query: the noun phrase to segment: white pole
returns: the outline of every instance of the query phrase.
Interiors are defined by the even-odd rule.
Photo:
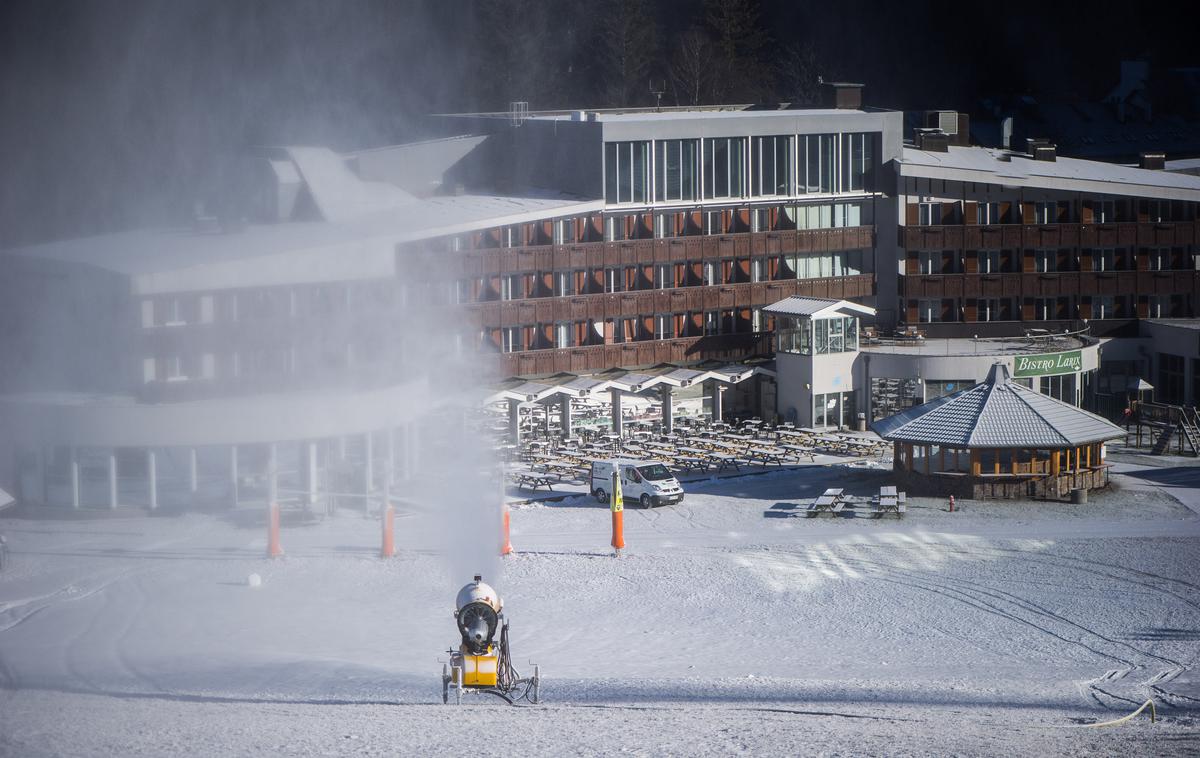
[[[110,448],[108,462],[109,505],[111,509],[116,509],[118,498],[117,469],[117,460],[115,450]]]
[[[78,449],[72,445],[70,455],[70,478],[71,498],[72,508],[76,509],[80,509],[80,469],[78,457]]]
[[[149,506],[151,510],[156,510],[158,506],[157,491],[156,455],[152,449],[148,449],[146,453],[147,457],[146,463],[147,467],[147,476],[149,499]]]

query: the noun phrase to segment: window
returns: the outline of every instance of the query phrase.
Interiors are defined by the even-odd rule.
[[[802,135],[797,149],[804,167],[800,172],[802,191],[809,193],[834,193],[834,181],[836,162],[835,150],[837,142],[833,134]]]
[[[772,196],[792,194],[792,157],[791,136],[767,136],[751,138],[751,194],[755,196]]]
[[[555,348],[565,348],[573,346],[573,326],[571,322],[557,322],[554,324],[555,342]]]
[[[977,321],[984,322],[994,321],[1000,319],[1001,308],[999,299],[981,299],[977,301]]]
[[[553,244],[559,245],[571,243],[575,243],[575,224],[574,219],[557,219],[553,225]]]
[[[674,287],[674,280],[673,275],[674,273],[672,264],[655,264],[653,271],[654,273],[654,289],[665,289]]]
[[[502,300],[510,300],[521,299],[525,296],[522,278],[521,274],[510,274],[500,278],[500,294]]]
[[[681,139],[679,140],[660,140],[655,145],[656,189],[656,200],[661,201],[686,201],[698,199],[698,161],[699,141],[695,139]]]
[[[833,205],[827,204],[799,206],[794,209],[788,209],[795,213],[795,220],[798,229],[832,228],[833,224]]]
[[[978,269],[980,273],[995,273],[999,272],[1001,267],[999,250],[977,250],[978,262]]]
[[[1093,270],[1098,271],[1110,271],[1115,270],[1116,262],[1115,249],[1111,248],[1103,248],[1099,249],[1093,249],[1091,252]]]
[[[1148,250],[1149,256],[1149,269],[1155,271],[1163,271],[1171,269],[1171,252],[1170,248],[1152,248]]]
[[[704,262],[703,266],[704,284],[708,286],[714,286],[718,284],[717,277],[717,264],[711,262]]]
[[[977,209],[977,223],[983,225],[1001,224],[1000,217],[1000,204],[997,202],[979,202]]]
[[[940,251],[921,251],[919,254],[919,273],[929,275],[941,273],[941,267],[942,255]]]
[[[645,141],[605,143],[605,161],[606,203],[646,203],[648,199],[650,168],[649,154],[650,143]]]
[[[571,296],[575,294],[574,284],[575,280],[573,272],[569,272],[559,271],[554,274],[554,295],[559,297],[564,296]]]
[[[707,311],[704,315],[704,335],[715,335],[719,333],[720,329],[719,313],[715,311]]]
[[[921,323],[931,323],[936,320],[940,320],[940,300],[918,300],[918,321]]]
[[[1095,223],[1112,223],[1117,220],[1116,211],[1116,205],[1114,200],[1099,200],[1093,202],[1093,219]]]
[[[187,378],[183,370],[183,362],[181,357],[177,355],[172,355],[163,359],[164,372],[164,376],[167,381],[174,381],[183,380]]]
[[[923,202],[918,204],[918,224],[923,226],[926,225],[940,225],[942,221],[942,204],[939,202]]]
[[[1035,264],[1037,273],[1044,273],[1057,271],[1057,250],[1046,250],[1040,249],[1035,251]]]
[[[1169,295],[1154,295],[1149,297],[1148,310],[1148,318],[1163,318],[1170,316],[1171,306],[1171,299]]]
[[[757,283],[767,281],[768,279],[768,273],[767,260],[764,258],[752,258],[750,264],[751,282]]]
[[[1144,201],[1147,212],[1147,220],[1150,222],[1166,222],[1171,220],[1170,201],[1166,200],[1148,200]]]
[[[654,335],[654,339],[669,339],[674,338],[674,322],[672,316],[668,314],[656,314],[654,318],[654,326],[655,330]]]
[[[745,138],[706,138],[704,142],[704,177],[706,198],[737,198],[745,195]]]
[[[1036,298],[1034,302],[1034,310],[1035,318],[1039,320],[1048,320],[1054,318],[1056,314],[1056,304],[1054,298]]]
[[[502,342],[501,346],[502,352],[507,353],[518,351],[522,349],[522,331],[520,327],[505,327],[501,331]]]
[[[1058,203],[1054,201],[1034,203],[1034,218],[1028,223],[1045,224],[1052,224],[1057,222],[1058,210]]]
[[[862,133],[842,134],[841,156],[842,160],[841,182],[840,191],[847,192],[871,191],[873,187],[873,135]]]
[[[605,270],[605,292],[612,293],[624,291],[624,272],[622,268],[609,268]]]
[[[833,205],[833,225],[836,227],[849,227],[861,225],[861,204],[857,203],[838,203]]]
[[[1092,319],[1103,319],[1114,318],[1116,314],[1115,297],[1110,295],[1096,295],[1092,297]]]

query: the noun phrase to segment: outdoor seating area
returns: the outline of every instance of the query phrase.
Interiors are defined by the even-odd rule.
[[[857,516],[862,513],[874,518],[879,518],[885,515],[893,515],[897,518],[902,518],[906,512],[906,492],[897,492],[897,487],[892,485],[881,487],[878,495],[869,498],[858,496],[847,496],[843,488],[828,488],[802,512],[808,517],[827,515],[835,516],[843,514]]]
[[[587,484],[592,462],[617,457],[663,461],[675,474],[717,474],[777,468],[815,462],[818,454],[850,458],[886,458],[891,446],[876,437],[850,433],[820,432],[798,428],[792,423],[772,424],[756,417],[729,422],[714,422],[703,416],[675,416],[670,432],[664,430],[652,405],[645,407],[640,418],[635,406],[623,423],[623,435],[613,434],[607,421],[610,410],[600,401],[573,403],[570,436],[563,436],[561,423],[555,423],[555,407],[533,405],[528,410],[522,407],[520,443],[508,443],[509,425],[502,409],[493,410],[483,428],[494,437],[495,448],[502,453],[509,484],[520,490],[554,492],[559,484]]]

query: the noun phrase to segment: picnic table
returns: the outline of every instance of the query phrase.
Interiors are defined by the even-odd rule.
[[[546,487],[548,491],[553,491],[553,483],[556,481],[561,481],[559,475],[555,474],[534,472],[535,471],[519,471],[512,474],[513,479],[517,486],[522,489],[529,489],[535,491],[540,487]]]
[[[782,466],[784,463],[784,453],[779,450],[761,447],[747,449],[747,456],[750,462],[759,461],[765,466],[770,465],[777,465]]]
[[[877,507],[873,512],[875,517],[878,518],[885,514],[893,514],[898,518],[902,518],[906,510],[905,503],[906,497],[904,492],[897,492],[896,486],[884,486],[880,488]]]
[[[673,464],[678,470],[695,471],[705,472],[709,467],[709,462],[704,458],[692,455],[686,455],[684,456],[678,456],[674,459]]]
[[[735,470],[740,471],[739,458],[735,455],[727,453],[712,453],[708,455],[716,464],[716,470],[719,472],[729,467],[733,467]]]
[[[815,454],[810,448],[787,444],[779,444],[780,448],[787,451],[798,460],[802,457],[806,456],[811,461],[815,461]]]
[[[823,494],[815,499],[809,510],[809,515],[818,515],[822,513],[840,513],[844,507],[844,503],[842,500],[843,489],[839,488],[826,489]]]

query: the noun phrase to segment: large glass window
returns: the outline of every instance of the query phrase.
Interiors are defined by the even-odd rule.
[[[792,194],[792,152],[790,136],[764,136],[751,138],[751,194],[755,196],[771,196]]]
[[[873,187],[873,135],[865,133],[842,134],[841,160],[843,169],[841,173],[839,191],[852,192],[871,191]]]
[[[649,152],[651,144],[647,141],[605,143],[605,162],[606,202],[613,203],[647,202],[649,194],[650,159]]]
[[[705,198],[722,198],[741,197],[745,195],[745,156],[746,138],[708,138],[704,140],[704,158]]]
[[[656,200],[661,201],[686,201],[698,199],[698,187],[699,139],[682,139],[680,140],[664,140],[656,142]]]
[[[803,192],[810,193],[832,193],[834,189],[834,180],[836,164],[836,134],[818,134],[816,135],[802,135],[799,153],[802,157],[803,165],[800,173]]]

